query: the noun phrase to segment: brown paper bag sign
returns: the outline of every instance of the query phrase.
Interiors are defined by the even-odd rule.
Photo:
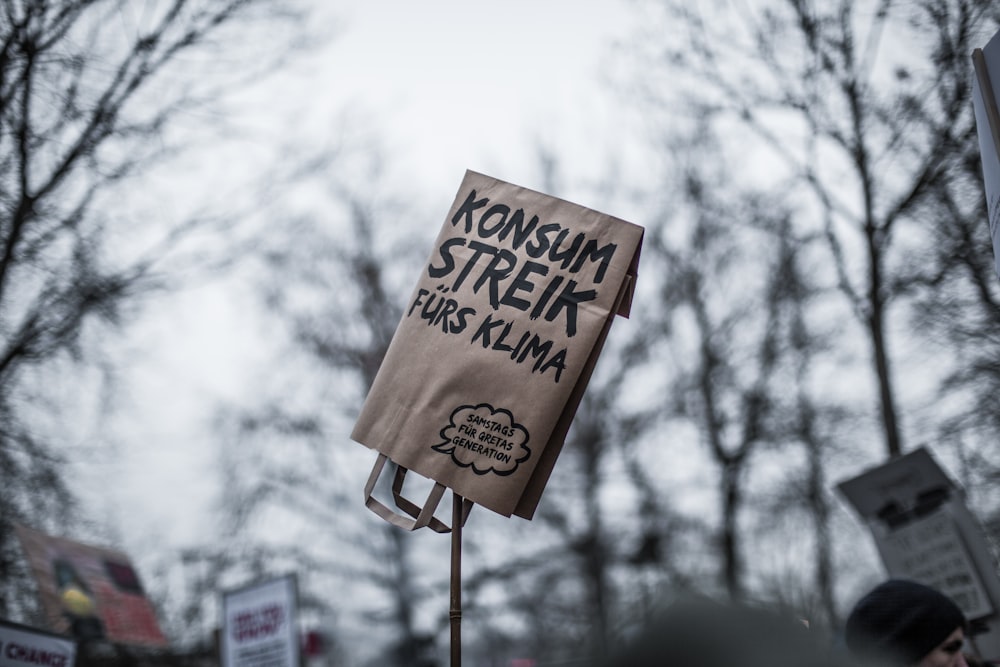
[[[411,530],[426,526],[443,533],[450,529],[432,516],[444,488],[503,515],[531,519],[552,470],[615,315],[629,315],[643,233],[641,227],[570,202],[468,171],[409,301],[350,437],[380,454],[365,489],[366,505],[388,521]],[[402,496],[402,479],[408,469],[436,482],[422,507]],[[392,492],[400,515],[371,496],[387,459],[398,465]]]

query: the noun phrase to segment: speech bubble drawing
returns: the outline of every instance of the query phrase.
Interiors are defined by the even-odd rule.
[[[474,405],[462,405],[452,412],[449,424],[439,431],[444,441],[433,446],[432,450],[445,454],[450,454],[453,461],[458,466],[472,469],[476,474],[485,475],[491,472],[500,476],[506,476],[515,472],[519,464],[527,460],[532,453],[527,446],[529,438],[528,431],[521,425],[516,423],[511,412],[502,408],[496,409],[485,403]]]

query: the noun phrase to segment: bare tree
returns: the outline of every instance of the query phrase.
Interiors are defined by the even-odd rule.
[[[817,358],[830,352],[833,337],[826,326],[809,316],[811,308],[820,296],[809,283],[802,240],[794,238],[787,217],[777,230],[778,258],[774,273],[784,285],[786,312],[785,349],[782,354],[788,370],[784,380],[787,388],[775,408],[776,417],[771,436],[784,452],[791,453],[800,448],[805,455],[801,457],[787,456],[788,464],[784,483],[775,490],[764,494],[763,512],[758,524],[768,528],[772,517],[796,513],[803,515],[811,532],[811,579],[791,582],[792,591],[780,586],[762,593],[768,600],[786,605],[800,614],[806,613],[812,627],[830,630],[839,627],[840,620],[836,594],[836,567],[834,556],[833,500],[831,496],[830,459],[843,454],[845,448],[837,441],[835,434],[844,432],[849,413],[828,396],[817,395],[814,380],[822,374],[815,369]],[[799,539],[779,530],[778,540]],[[786,581],[792,578],[785,573],[777,575]],[[797,458],[804,459],[800,465],[791,464]]]
[[[274,563],[296,561],[301,572],[300,589],[343,625],[326,628],[354,659],[370,659],[381,665],[419,665],[434,653],[441,630],[447,627],[447,569],[430,570],[430,577],[419,576],[424,541],[436,536],[406,533],[365,509],[361,493],[372,453],[345,438],[374,379],[402,313],[402,301],[423,254],[411,233],[392,223],[415,217],[417,207],[387,187],[376,139],[364,139],[361,146],[341,145],[332,150],[302,151],[308,157],[280,181],[284,190],[268,210],[268,220],[281,219],[281,234],[271,234],[258,249],[257,282],[272,321],[280,324],[287,339],[277,344],[279,358],[268,371],[268,389],[250,403],[227,410],[219,422],[226,443],[221,451],[222,520],[230,551],[261,552]],[[426,600],[441,599],[441,613],[427,624],[424,605]],[[276,541],[265,527],[276,516],[288,528]],[[366,644],[356,640],[363,628],[379,628]],[[226,572],[215,573],[222,581],[239,575],[238,562]],[[322,209],[300,209],[295,201],[321,201]],[[296,195],[317,187],[322,194],[317,197]],[[432,596],[427,587],[443,586],[440,598]],[[448,543],[437,536],[442,550]]]
[[[900,334],[902,319],[893,320],[892,310],[923,271],[918,257],[932,242],[931,227],[942,222],[923,215],[940,185],[949,181],[949,159],[967,138],[971,110],[966,63],[963,78],[943,72],[960,58],[968,61],[976,26],[986,26],[996,9],[988,2],[945,0],[900,4],[883,1],[819,3],[780,0],[730,12],[724,4],[692,6],[684,3],[658,3],[674,23],[684,27],[660,54],[667,68],[702,88],[684,87],[696,100],[698,111],[733,129],[730,138],[741,142],[745,160],[769,160],[777,179],[786,179],[788,202],[795,202],[797,227],[826,235],[832,274],[868,341],[886,455],[892,457],[905,451],[891,336]]]
[[[912,320],[915,328],[929,333],[936,344],[955,356],[957,363],[948,371],[941,388],[940,401],[950,407],[944,419],[936,425],[939,441],[954,450],[962,483],[968,491],[968,498],[996,539],[1000,532],[1000,498],[995,491],[1000,474],[994,451],[1000,425],[997,398],[1000,385],[1000,281],[995,273],[993,251],[986,232],[988,226],[978,142],[970,108],[953,117],[955,146],[941,163],[942,174],[921,214],[934,232],[932,250],[924,257],[928,270],[910,285],[918,307]],[[972,73],[968,53],[973,47],[982,46],[1000,24],[1000,14],[994,9],[990,15],[973,11],[949,11],[943,6],[932,17],[943,26],[932,46],[938,64],[936,86],[951,95],[971,95]]]
[[[626,624],[642,620],[632,605],[638,596],[632,590],[635,571],[648,566],[670,568],[670,556],[656,546],[668,544],[673,536],[666,534],[672,514],[652,487],[633,511],[610,505],[608,497],[621,497],[634,478],[624,472],[626,454],[633,452],[644,433],[655,421],[647,411],[625,405],[625,391],[632,373],[644,360],[645,342],[641,334],[631,341],[616,338],[605,352],[584,395],[533,525],[510,525],[509,531],[526,537],[503,540],[519,542],[517,548],[507,547],[501,567],[475,567],[466,578],[472,619],[504,612],[516,612],[530,629],[526,636],[517,637],[514,645],[541,660],[579,659],[582,655],[603,656]],[[487,606],[479,601],[479,590],[500,577],[509,582],[502,604]],[[486,551],[495,539],[472,547]]]
[[[766,441],[751,448],[793,445],[806,455],[777,497],[788,506],[810,512],[815,549],[815,585],[823,615],[835,626],[837,615],[831,545],[830,470],[856,465],[859,454],[847,453],[851,442],[872,430],[857,417],[872,414],[887,458],[904,453],[907,442],[938,432],[961,453],[979,484],[993,469],[983,455],[987,443],[995,442],[997,282],[992,272],[971,101],[971,51],[995,33],[999,17],[995,4],[970,0],[930,0],[903,4],[884,1],[815,3],[796,0],[700,3],[648,1],[644,36],[627,45],[644,66],[636,82],[641,108],[664,153],[676,153],[675,136],[695,136],[696,155],[682,146],[685,159],[729,166],[697,181],[694,230],[706,221],[727,227],[723,235],[742,233],[747,215],[739,205],[717,206],[721,193],[740,191],[764,209],[784,212],[784,229],[772,244],[794,238],[797,280],[814,291],[787,300],[786,325],[805,333],[785,336],[786,349],[773,372],[785,379],[788,391],[767,396]],[[709,301],[699,331],[709,334],[701,357],[713,372],[703,375],[715,387],[756,367],[749,376],[764,379],[763,355],[745,351],[742,360],[719,352],[740,337],[708,316],[720,310]],[[855,341],[865,343],[872,382],[871,397],[823,395],[809,389],[821,372],[838,378],[830,362],[853,359]],[[737,438],[715,459],[737,469],[743,460]],[[941,394],[917,394],[911,388],[930,374],[943,381]],[[699,291],[730,284],[714,276],[687,289],[690,302]],[[697,147],[702,128],[708,128],[721,148],[709,152]],[[722,423],[732,430],[735,399],[729,399]],[[751,272],[753,278],[782,271],[778,264]],[[714,422],[708,418],[700,431],[711,441]],[[706,257],[693,268],[718,267]],[[843,297],[839,305],[828,297],[833,289]],[[920,362],[933,356],[934,368]]]
[[[44,527],[68,522],[75,502],[63,471],[67,456],[52,428],[41,428],[27,414],[45,393],[53,363],[83,359],[94,341],[92,327],[120,326],[130,306],[165,284],[165,259],[195,221],[131,219],[125,203],[130,189],[141,187],[143,171],[179,147],[167,133],[181,116],[214,96],[206,72],[191,72],[191,63],[209,63],[214,49],[236,30],[250,31],[280,13],[267,0],[169,1],[143,3],[141,7],[116,0],[11,0],[0,7],[0,475],[4,480],[0,494],[0,582],[11,583],[16,554],[11,527],[14,522],[28,522]],[[0,597],[0,616],[8,615],[7,593]],[[56,405],[46,421],[56,418]],[[133,241],[121,242],[127,232]]]
[[[768,334],[760,342],[755,361],[760,365],[758,378],[745,387],[739,383],[736,360],[742,361],[739,353],[727,348],[726,341],[739,321],[739,317],[724,317],[720,321],[711,316],[706,294],[711,275],[696,267],[708,259],[704,253],[692,253],[690,259],[671,253],[674,269],[666,283],[664,298],[670,305],[671,314],[687,309],[696,328],[697,350],[691,366],[678,374],[669,392],[674,409],[673,415],[694,419],[717,468],[721,523],[718,535],[718,548],[720,555],[720,582],[730,596],[738,600],[745,596],[745,566],[738,522],[744,502],[744,487],[751,456],[765,437],[763,430],[770,408],[770,400],[765,389],[777,357],[774,325],[767,325]]]
[[[663,369],[666,399],[663,409],[664,424],[689,424],[716,474],[717,538],[709,550],[718,554],[718,588],[734,599],[745,599],[760,593],[751,589],[747,550],[750,503],[756,499],[754,461],[763,453],[777,454],[787,445],[800,443],[803,425],[810,422],[811,397],[806,393],[793,401],[795,387],[801,392],[808,382],[804,375],[815,343],[802,321],[815,306],[813,288],[804,278],[800,265],[817,238],[795,236],[788,211],[776,200],[742,188],[730,174],[710,126],[698,122],[685,138],[671,144],[677,167],[674,179],[684,185],[649,233],[647,254],[656,256],[663,268],[657,275],[659,305],[653,343],[670,351],[671,364]]]

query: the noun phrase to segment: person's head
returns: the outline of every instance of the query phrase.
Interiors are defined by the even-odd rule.
[[[877,586],[858,601],[846,621],[844,639],[848,649],[860,658],[884,660],[894,664],[910,667],[966,667],[962,650],[966,620],[962,612],[952,600],[935,589],[909,580],[891,579]]]

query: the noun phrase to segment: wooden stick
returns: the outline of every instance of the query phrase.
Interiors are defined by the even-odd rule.
[[[451,633],[451,667],[461,667],[461,619],[462,613],[461,584],[462,529],[464,520],[463,513],[464,499],[453,491],[453,498],[451,556],[450,609],[449,613]]]

